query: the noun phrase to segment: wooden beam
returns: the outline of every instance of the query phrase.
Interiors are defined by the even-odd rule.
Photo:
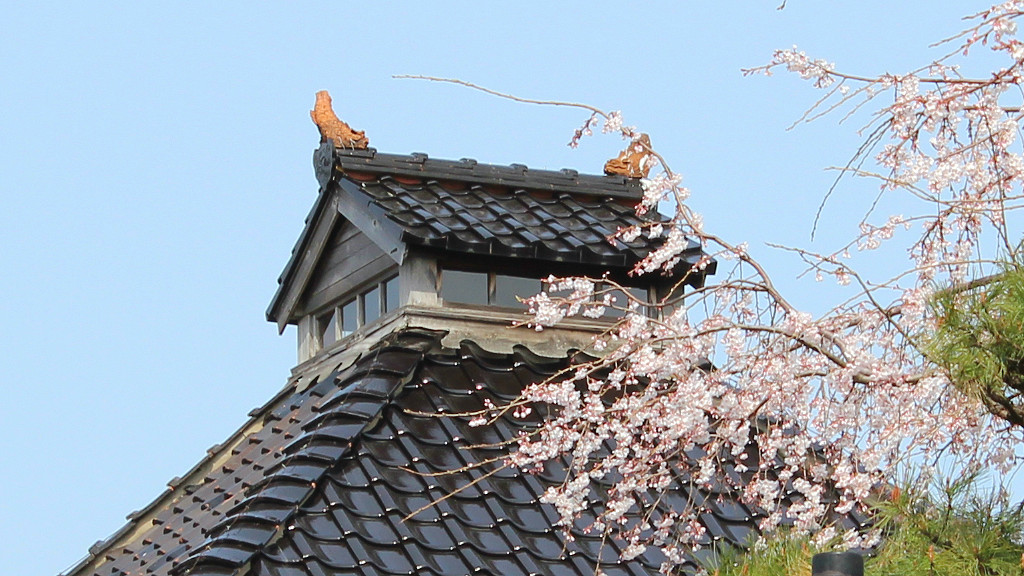
[[[400,265],[405,255],[405,244],[401,241],[403,231],[400,225],[388,218],[385,210],[375,204],[362,190],[359,185],[347,179],[343,178],[338,181],[340,191],[338,198],[337,210],[356,226],[385,253]]]
[[[439,294],[439,269],[437,259],[429,256],[413,252],[406,255],[399,269],[400,299],[400,306],[422,306],[435,307],[440,305]]]
[[[299,257],[299,262],[294,274],[290,278],[277,318],[278,329],[283,332],[286,325],[296,320],[293,315],[298,305],[300,298],[312,276],[316,265],[324,249],[328,242],[335,224],[340,217],[337,207],[337,194],[334,193],[328,205],[319,218],[312,224],[313,230],[309,240]]]

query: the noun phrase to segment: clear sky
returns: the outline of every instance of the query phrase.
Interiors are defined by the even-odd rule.
[[[927,45],[961,29],[957,18],[988,6],[983,0],[846,1],[793,0],[780,12],[776,1],[518,2],[123,2],[7,2],[0,10],[0,315],[5,325],[0,338],[0,574],[54,575],[84,556],[89,546],[120,528],[127,513],[143,507],[240,425],[283,385],[295,360],[295,334],[280,335],[263,316],[317,190],[310,159],[319,137],[308,116],[316,90],[330,89],[339,116],[367,134],[378,150],[553,169],[568,167],[595,174],[623,145],[617,138],[590,138],[575,152],[565,145],[585,115],[575,111],[516,104],[452,86],[391,78],[395,73],[456,77],[526,97],[580,101],[623,112],[626,122],[641,127],[693,190],[692,207],[705,214],[707,227],[730,239],[745,240],[768,261],[794,300],[819,309],[826,300],[817,285],[790,282],[800,266],[762,246],[767,241],[807,246],[812,217],[833,176],[822,169],[846,162],[858,145],[857,124],[837,125],[837,117],[785,131],[818,96],[810,87],[789,76],[743,78],[739,69],[766,63],[773,49],[796,45],[856,73],[901,72],[939,55]],[[850,181],[825,212],[825,233],[814,246],[824,251],[852,232],[851,210],[865,208],[877,185]]]

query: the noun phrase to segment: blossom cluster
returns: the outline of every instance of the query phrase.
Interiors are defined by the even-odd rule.
[[[832,71],[836,65],[820,59],[813,60],[795,46],[791,49],[777,50],[772,59],[772,65],[778,65],[785,66],[787,70],[798,74],[804,79],[813,80],[816,87],[823,88],[831,86],[835,81]]]
[[[1019,136],[1023,106],[1006,101],[1024,88],[1024,48],[1018,39],[1016,21],[1024,12],[1024,0],[1013,0],[979,13],[957,41],[957,54],[967,54],[981,46],[1010,57],[1010,64],[977,81],[962,77],[955,65],[943,59],[917,72],[866,78],[842,74],[833,63],[814,59],[796,49],[777,51],[764,73],[780,66],[829,91],[823,105],[860,107],[883,94],[892,96],[877,109],[881,193],[905,193],[920,202],[917,213],[887,216],[879,224],[864,220],[850,242],[829,255],[798,251],[814,272],[857,287],[859,294],[820,316],[812,316],[786,299],[744,244],[733,244],[705,231],[699,215],[683,202],[690,196],[679,175],[661,162],[662,172],[644,180],[639,214],[651,212],[668,196],[678,200],[673,219],[620,230],[613,239],[631,243],[644,235],[664,240],[635,268],[635,274],[667,273],[677,278],[702,273],[714,258],[719,272],[698,290],[677,289],[654,303],[618,305],[626,315],[594,343],[601,356],[570,374],[528,387],[518,404],[542,403],[555,408],[537,430],[522,437],[508,462],[525,470],[536,470],[557,457],[571,462],[565,482],[548,489],[543,498],[559,512],[561,527],[571,527],[599,496],[603,501],[590,528],[625,540],[625,560],[657,547],[667,559],[666,572],[707,539],[700,501],[669,510],[658,495],[685,485],[698,490],[724,486],[756,513],[760,530],[768,532],[782,525],[851,547],[872,545],[878,535],[838,530],[833,521],[875,493],[893,470],[907,463],[942,461],[966,470],[986,466],[1005,471],[1016,463],[1021,431],[991,416],[980,401],[961,390],[919,348],[937,322],[930,304],[937,291],[954,289],[991,271],[992,256],[981,256],[991,246],[1015,257],[1020,237],[1007,214],[1023,206],[1024,164]],[[610,304],[605,279],[549,279],[545,292],[527,300],[537,330],[573,315],[600,316]],[[876,252],[898,236],[912,235],[904,271],[894,279],[865,280],[849,265],[850,251]],[[676,270],[692,240],[699,242],[706,254],[692,270]],[[605,131],[627,131],[618,112],[592,116],[574,142],[603,115]],[[595,494],[595,479],[618,478],[606,494]]]

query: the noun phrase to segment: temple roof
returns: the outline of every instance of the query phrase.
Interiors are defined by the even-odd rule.
[[[489,574],[507,576],[546,574],[592,575],[597,564],[610,576],[655,574],[664,558],[654,548],[627,564],[618,561],[619,543],[586,530],[595,517],[585,514],[573,528],[571,541],[557,527],[554,507],[536,502],[546,487],[563,480],[565,462],[553,464],[536,476],[503,466],[505,443],[537,422],[506,414],[491,426],[471,427],[466,412],[482,408],[485,398],[497,403],[513,400],[524,386],[544,379],[577,360],[573,354],[560,358],[539,357],[522,346],[508,354],[494,354],[467,340],[455,349],[442,346],[442,332],[410,329],[394,333],[350,363],[295,377],[269,404],[252,412],[252,419],[225,444],[214,448],[200,464],[149,507],[132,515],[126,528],[96,546],[73,574],[215,574],[219,575],[426,574]],[[699,519],[707,529],[705,544],[746,544],[763,512],[745,506],[723,482],[701,487],[674,485],[665,498],[665,507],[694,501],[706,509]]]
[[[572,323],[528,338],[508,329],[509,311],[428,309],[409,304],[298,365],[284,388],[223,443],[215,446],[150,505],[130,515],[123,529],[95,545],[69,575],[182,575],[186,574],[316,576],[328,574],[391,575],[592,575],[598,565],[608,576],[656,574],[664,559],[654,546],[630,562],[619,561],[620,543],[591,528],[613,477],[597,482],[592,503],[567,534],[557,527],[555,507],[537,501],[547,488],[564,480],[567,461],[555,461],[537,475],[504,466],[516,437],[537,427],[546,407],[540,406],[525,420],[506,413],[490,426],[471,427],[468,412],[512,400],[525,388],[589,358],[570,348],[585,345],[609,324]],[[550,268],[562,275],[585,273],[625,276],[659,242],[642,237],[627,243],[607,240],[617,229],[649,223],[634,212],[643,192],[638,180],[482,164],[336,148],[328,141],[313,157],[321,190],[267,314],[281,326],[296,319],[303,294],[337,230],[355,225],[390,271],[410,255],[468,266],[485,259],[524,273]],[[763,512],[744,505],[735,489],[753,471],[737,472],[723,455],[725,477],[696,486],[682,478],[669,488],[654,513],[695,506],[706,529],[704,555],[721,543],[740,546],[749,541]],[[679,267],[684,273],[703,257],[699,245],[691,242]],[[700,286],[713,263],[685,283]],[[863,522],[856,514],[840,519],[846,527]],[[685,568],[695,572],[698,559],[689,555]],[[757,460],[757,447],[751,445],[748,463]]]

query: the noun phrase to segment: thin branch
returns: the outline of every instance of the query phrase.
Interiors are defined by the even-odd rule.
[[[399,79],[411,79],[453,84],[463,86],[505,99],[511,100],[516,102],[541,105],[580,108],[601,116],[607,118],[608,114],[599,108],[582,103],[552,100],[544,100],[525,98],[487,88],[476,84],[458,79],[428,76],[422,75],[393,75],[392,78]]]

